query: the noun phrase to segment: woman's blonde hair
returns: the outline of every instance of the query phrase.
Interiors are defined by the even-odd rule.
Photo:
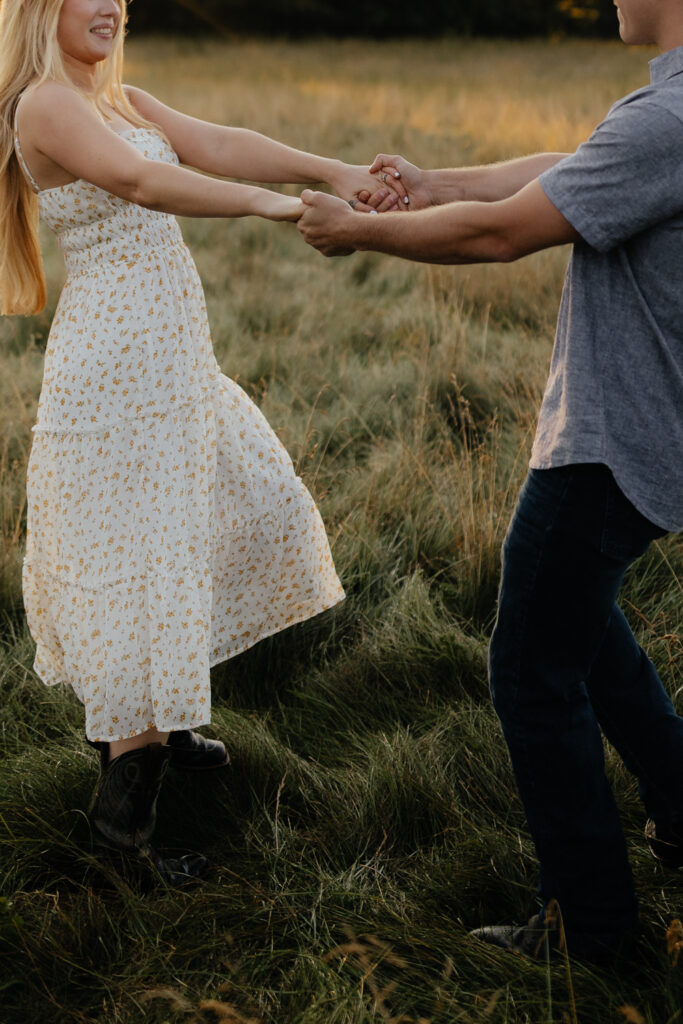
[[[0,314],[32,314],[40,311],[46,302],[46,287],[38,234],[38,200],[19,164],[14,148],[14,122],[17,103],[25,90],[51,80],[76,88],[66,72],[57,38],[58,21],[63,0],[0,0]],[[102,114],[101,104],[105,101],[136,126],[150,126],[132,107],[122,88],[123,48],[126,18],[126,0],[118,0],[121,10],[120,24],[110,55],[99,66],[95,95],[88,97]]]

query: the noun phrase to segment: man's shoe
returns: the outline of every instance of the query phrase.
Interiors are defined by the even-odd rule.
[[[484,926],[470,932],[471,936],[492,945],[535,960],[545,960],[565,950],[562,937],[556,928],[549,927],[543,910],[529,919],[527,925],[512,925]]]
[[[618,963],[630,953],[637,932],[636,923],[619,931],[572,933],[566,937],[558,902],[552,899],[548,905],[530,919],[526,925],[485,926],[469,932],[472,937],[533,960],[544,962],[562,956],[570,955],[592,963],[605,965]]]
[[[649,819],[646,824],[644,833],[653,856],[667,867],[674,869],[680,868],[683,864],[683,826],[671,827],[661,825],[657,826],[653,819]]]
[[[231,763],[224,744],[220,741],[208,739],[198,733],[188,730],[172,731],[168,738],[167,745],[170,750],[170,765],[178,769],[194,771],[212,769],[223,767]]]

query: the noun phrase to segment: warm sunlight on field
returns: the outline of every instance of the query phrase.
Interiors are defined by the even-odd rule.
[[[366,42],[320,43],[303,46],[281,43],[188,44],[182,54],[183,75],[177,74],[178,43],[165,41],[133,43],[129,48],[128,79],[161,95],[170,103],[204,118],[251,126],[304,144],[308,139],[327,151],[370,143],[370,151],[400,140],[408,157],[450,162],[498,159],[535,150],[574,150],[619,96],[647,82],[646,52],[611,43],[532,42],[509,45],[493,41],[394,42],[385,46]]]

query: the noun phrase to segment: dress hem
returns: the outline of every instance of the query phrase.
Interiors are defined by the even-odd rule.
[[[310,605],[307,610],[303,610],[295,617],[285,623],[276,624],[262,632],[256,637],[230,653],[226,651],[211,658],[209,662],[210,669],[221,663],[247,651],[260,642],[292,626],[297,625],[329,610],[342,602],[346,597],[342,589],[340,594],[331,601],[322,605]],[[207,709],[202,709],[202,714],[195,717],[191,716],[177,725],[171,725],[154,721],[143,730],[124,735],[94,736],[86,735],[91,742],[114,742],[132,738],[154,728],[161,732],[169,732],[190,729],[211,724],[210,707],[207,714]],[[36,665],[37,657],[35,658],[33,667],[39,679],[47,686],[67,685],[73,688],[69,678],[57,675],[49,681],[40,672]]]

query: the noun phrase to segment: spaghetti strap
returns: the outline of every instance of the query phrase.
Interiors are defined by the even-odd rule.
[[[18,109],[19,103],[17,103],[14,115],[14,145],[15,151],[19,164],[22,169],[34,192],[37,194],[41,191],[30,171],[23,156],[18,136],[17,121]]]

